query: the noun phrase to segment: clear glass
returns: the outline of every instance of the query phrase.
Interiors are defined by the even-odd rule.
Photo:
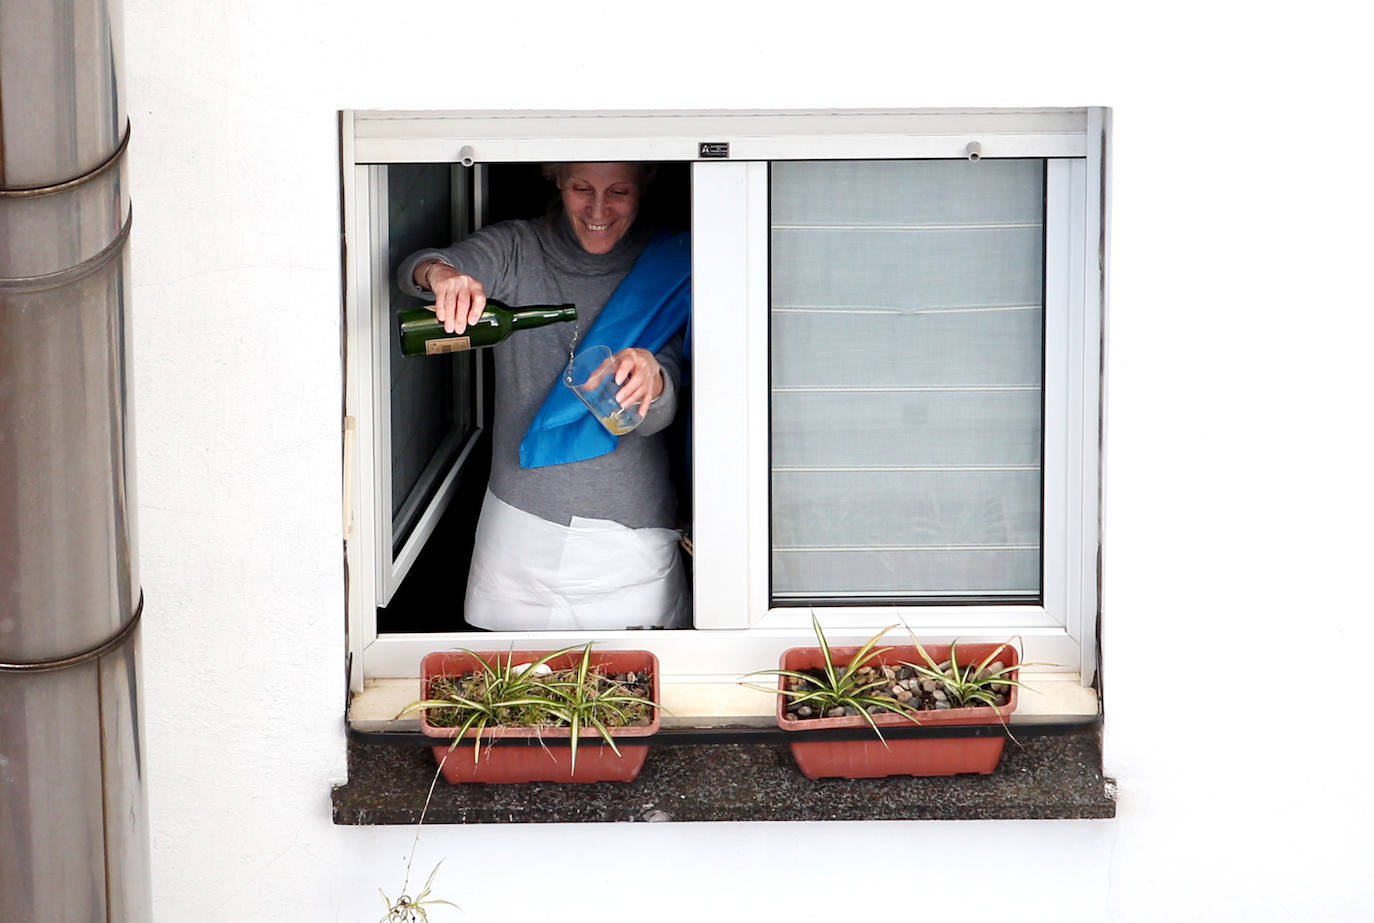
[[[622,386],[615,382],[613,355],[609,347],[602,345],[589,347],[576,355],[569,363],[565,371],[564,383],[588,408],[600,423],[613,435],[619,436],[631,432],[644,421],[636,406],[621,407],[614,397]]]
[[[1041,592],[1044,160],[874,161],[778,162],[771,166],[771,473],[772,585],[774,600],[881,599],[1038,599]]]

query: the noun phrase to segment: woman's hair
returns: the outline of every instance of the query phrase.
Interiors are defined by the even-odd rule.
[[[540,168],[543,177],[557,185],[562,178],[569,165],[569,162],[552,162],[542,164]],[[634,162],[639,169],[641,193],[650,184],[657,170],[657,165],[649,162]]]

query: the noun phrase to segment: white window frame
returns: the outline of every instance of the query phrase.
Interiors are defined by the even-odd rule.
[[[770,666],[781,649],[811,641],[809,606],[769,607],[768,432],[768,162],[777,160],[959,158],[977,141],[983,158],[1031,157],[1048,159],[1045,356],[1043,605],[820,607],[833,644],[857,641],[900,618],[927,639],[1022,639],[1024,659],[1048,663],[1090,682],[1096,669],[1103,318],[1105,283],[1105,152],[1110,110],[1088,109],[952,111],[566,113],[562,112],[344,112],[342,118],[345,238],[349,242],[345,321],[348,362],[345,429],[346,539],[350,578],[348,627],[352,690],[361,691],[365,678],[414,676],[424,652],[480,642],[493,650],[519,643],[554,646],[585,641],[588,635],[553,632],[378,635],[375,616],[377,569],[367,550],[370,532],[358,520],[379,503],[370,483],[368,415],[369,373],[356,358],[367,354],[374,322],[367,231],[377,206],[367,194],[369,165],[396,162],[496,163],[583,160],[693,161],[694,393],[694,631],[596,633],[602,646],[652,647],[667,681],[707,681]],[[702,159],[701,142],[727,142],[729,158]]]

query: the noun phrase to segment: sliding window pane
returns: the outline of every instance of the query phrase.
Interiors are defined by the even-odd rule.
[[[781,162],[771,166],[771,344],[772,583],[774,601],[995,598],[1028,602],[1040,597],[1044,172],[1042,160]]]
[[[439,485],[475,428],[475,368],[472,355],[465,353],[419,359],[402,357],[398,324],[390,321],[387,334],[390,340],[391,480],[393,553],[399,553],[437,492]],[[450,164],[392,164],[388,170],[389,302],[395,312],[422,304],[399,290],[394,270],[406,256],[423,247],[440,246],[452,241]]]

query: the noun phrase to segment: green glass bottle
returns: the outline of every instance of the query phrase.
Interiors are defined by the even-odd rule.
[[[398,312],[401,349],[404,356],[426,356],[493,346],[519,330],[530,329],[553,323],[574,321],[578,318],[575,305],[571,304],[512,307],[489,297],[482,314],[476,323],[469,325],[461,335],[447,332],[433,310],[421,308]]]

